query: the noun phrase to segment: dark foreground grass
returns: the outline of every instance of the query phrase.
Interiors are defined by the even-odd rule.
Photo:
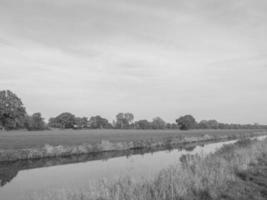
[[[186,143],[225,139],[232,139],[255,136],[266,134],[266,130],[192,130],[188,131],[170,130],[79,130],[54,130],[50,131],[41,131],[25,132],[21,131],[9,132],[0,132],[0,161],[12,161],[26,159],[31,159],[53,157],[66,156],[91,153],[95,152],[112,151],[122,151],[132,149],[138,149],[164,147],[169,147]]]
[[[193,200],[213,200],[217,199],[226,200],[266,200],[267,194],[267,140],[262,141],[245,141],[232,145],[227,145],[215,153],[205,157],[200,155],[183,157],[182,161],[182,165],[172,166],[162,172],[152,180],[146,181],[136,182],[130,178],[126,178],[113,182],[102,181],[97,184],[93,184],[83,191],[73,191],[63,190],[31,195],[31,198],[35,200]]]

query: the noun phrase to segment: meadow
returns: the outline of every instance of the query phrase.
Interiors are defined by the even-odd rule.
[[[132,149],[154,148],[166,146],[167,147],[189,143],[193,142],[206,141],[225,139],[232,139],[256,136],[266,134],[266,130],[190,130],[188,131],[174,130],[95,130],[57,130],[43,131],[16,131],[0,132],[0,161],[12,161],[22,159],[31,159],[49,157],[66,156],[96,152],[111,151],[120,151]]]
[[[62,130],[58,129],[53,129],[55,130],[47,131],[0,131],[0,149],[13,149],[34,148],[43,147],[46,143],[53,146],[62,145],[78,145],[86,143],[90,144],[94,144],[100,142],[104,140],[112,142],[127,142],[145,140],[150,140],[161,141],[165,139],[178,138],[202,137],[206,135],[210,136],[213,138],[218,138],[222,136],[229,137],[240,137],[244,136],[248,134],[255,135],[267,132],[267,130],[200,130],[190,130],[186,131],[176,130],[131,130],[109,129],[111,130],[103,129],[98,129],[78,130],[66,129]]]

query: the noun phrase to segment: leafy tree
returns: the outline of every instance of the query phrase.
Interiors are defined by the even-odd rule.
[[[203,120],[199,122],[198,127],[198,128],[203,129],[218,129],[219,127],[219,123],[215,120]]]
[[[176,121],[181,130],[186,130],[195,128],[197,124],[195,118],[191,115],[187,115],[183,116],[177,119]]]
[[[136,121],[134,125],[135,128],[138,129],[150,129],[151,127],[151,123],[147,120],[138,120],[140,121]]]
[[[173,129],[170,127],[172,127],[171,123],[166,123],[166,128],[169,129]]]
[[[75,127],[79,129],[87,128],[88,126],[88,121],[87,117],[76,117],[75,120]]]
[[[60,128],[60,124],[57,122],[55,117],[50,117],[52,118],[49,118],[48,122],[48,126],[51,127],[56,128]]]
[[[75,126],[75,115],[71,114],[72,113],[64,112],[66,113],[61,113],[61,114],[54,118],[50,118],[49,121],[49,126],[56,128],[61,128],[65,129],[70,128],[74,128]]]
[[[89,121],[90,127],[90,128],[97,129],[108,128],[112,128],[112,126],[108,121],[107,119],[101,117],[101,116],[98,115],[96,116],[91,117]]]
[[[116,128],[121,128],[121,129],[125,128],[129,128],[131,123],[134,119],[134,115],[131,113],[120,113],[116,115]]]
[[[208,121],[206,120],[201,120],[198,124],[198,128],[201,129],[208,129]]]
[[[172,129],[179,129],[179,127],[176,123],[172,123],[171,126]]]
[[[20,98],[16,97],[18,96],[12,92],[8,90],[2,90],[4,91],[0,91],[0,124],[6,129],[11,129],[22,128],[24,125],[26,117],[26,111]]]
[[[159,117],[157,117],[153,119],[152,122],[152,128],[155,129],[164,129],[166,125],[165,121]]]
[[[175,123],[167,123],[166,126],[167,129],[178,129],[179,128],[177,124]]]
[[[41,115],[41,113],[35,113],[31,116],[29,116],[27,117],[26,128],[29,130],[42,130],[46,129],[46,126],[44,120]]]

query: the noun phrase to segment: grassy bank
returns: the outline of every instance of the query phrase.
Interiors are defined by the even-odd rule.
[[[227,145],[215,153],[204,157],[200,155],[192,156],[184,156],[181,160],[183,165],[172,166],[167,169],[162,171],[159,175],[152,180],[147,181],[137,182],[129,178],[125,178],[115,182],[107,182],[103,181],[89,187],[84,191],[67,191],[65,190],[33,195],[32,199],[39,200],[130,200],[169,200],[176,199],[187,200],[191,199],[198,200],[204,200],[223,199],[228,200],[232,199],[239,200],[266,199],[267,195],[267,164],[266,160],[267,156],[267,140],[261,141],[256,141],[244,140],[233,145]]]
[[[83,130],[79,131],[67,130],[53,130],[55,131],[31,132],[1,132],[0,137],[0,161],[11,161],[27,159],[32,159],[52,157],[66,156],[99,152],[112,151],[123,151],[131,149],[144,149],[164,147],[172,147],[183,144],[195,142],[209,141],[214,140],[244,138],[266,134],[266,131],[262,130],[194,130],[190,131],[168,130],[146,130],[142,131],[138,130]]]

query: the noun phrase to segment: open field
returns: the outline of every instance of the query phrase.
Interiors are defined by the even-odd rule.
[[[188,131],[172,130],[53,130],[51,131],[45,131],[21,132],[17,131],[3,132],[0,133],[0,161],[9,161],[23,159],[41,158],[46,157],[65,156],[95,152],[125,150],[140,148],[155,148],[164,146],[168,147],[169,146],[180,145],[186,143],[224,139],[231,139],[261,135],[267,133],[266,130],[192,130]]]
[[[101,142],[101,140],[109,141],[113,143],[120,142],[127,142],[144,140],[148,140],[161,141],[167,139],[175,138],[194,137],[203,137],[204,135],[208,135],[215,138],[220,136],[231,137],[239,137],[243,135],[249,134],[253,135],[257,133],[267,132],[267,130],[191,130],[187,131],[173,130],[54,130],[50,131],[16,131],[0,132],[0,149],[13,149],[36,148],[43,147],[46,143],[53,146],[62,145],[80,145],[85,143],[90,144],[95,144]]]
[[[136,181],[126,177],[114,182],[102,181],[96,184],[92,183],[88,188],[82,191],[78,190],[60,190],[50,191],[43,193],[37,193],[32,195],[32,199],[37,200],[120,200],[163,200],[180,199],[187,200],[191,199],[198,200],[211,200],[215,199],[226,200],[265,200],[267,197],[267,139],[260,141],[243,140],[235,144],[227,145],[216,152],[205,157],[198,155],[184,156],[181,160],[183,165],[174,165],[164,170],[153,179],[151,180]]]

